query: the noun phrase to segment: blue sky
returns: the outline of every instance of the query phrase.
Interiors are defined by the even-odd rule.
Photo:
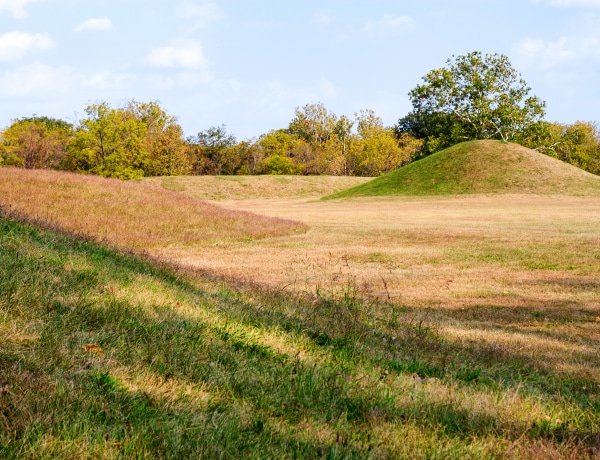
[[[74,121],[83,118],[86,105],[105,100],[116,106],[132,98],[141,101],[158,100],[171,115],[176,115],[187,136],[221,123],[241,140],[287,126],[296,107],[319,101],[336,114],[351,116],[361,109],[372,109],[390,126],[412,109],[407,94],[429,70],[444,66],[449,57],[475,51],[505,54],[531,87],[533,93],[546,101],[548,120],[569,123],[579,120],[600,122],[600,0],[469,0],[437,1],[348,0],[296,1],[274,0],[0,0],[0,128],[9,125],[12,119],[38,114]]]

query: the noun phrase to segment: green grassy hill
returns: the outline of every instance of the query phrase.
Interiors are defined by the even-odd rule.
[[[472,141],[459,144],[427,157],[395,171],[358,186],[327,197],[334,198],[365,196],[410,195],[417,196],[467,194],[524,194],[600,195],[600,178],[556,159],[516,144],[509,144],[498,141]]]

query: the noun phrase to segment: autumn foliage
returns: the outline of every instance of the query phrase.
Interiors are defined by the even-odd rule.
[[[254,139],[239,141],[223,125],[212,127],[186,138],[175,117],[171,116],[156,102],[140,102],[133,100],[120,107],[112,107],[106,102],[92,104],[85,109],[86,117],[76,125],[46,117],[33,117],[16,120],[0,134],[0,164],[31,169],[57,169],[124,179],[132,179],[151,176],[186,175],[282,174],[376,176],[410,163],[422,142],[406,135],[398,138],[392,128],[386,128],[373,111],[365,110],[355,115],[355,120],[333,114],[322,104],[309,104],[297,109],[287,128],[273,130]],[[358,130],[351,130],[356,123]]]

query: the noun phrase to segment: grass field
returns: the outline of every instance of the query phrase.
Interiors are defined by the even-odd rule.
[[[595,198],[574,198],[515,196],[437,199],[368,199],[339,202],[314,202],[258,201],[221,203],[236,209],[251,209],[262,214],[297,219],[311,227],[308,233],[290,238],[261,240],[251,244],[233,244],[204,250],[202,254],[193,251],[167,252],[169,258],[222,275],[229,279],[238,279],[311,294],[323,293],[343,298],[348,286],[356,286],[362,296],[391,302],[423,319],[454,340],[474,341],[474,347],[495,344],[501,348],[510,344],[532,363],[565,375],[577,375],[600,384],[600,361],[594,350],[600,338],[600,326],[596,319],[600,314],[600,200]],[[563,352],[577,347],[576,342],[586,350],[583,355]]]
[[[81,216],[76,200],[56,214],[48,204],[38,210],[25,208],[24,192],[11,194],[12,209],[49,220],[51,224],[161,259],[166,265],[28,223],[5,212],[0,228],[0,458],[187,457],[232,458],[593,458],[600,450],[600,197],[586,196],[508,194],[429,197],[379,197],[321,201],[321,195],[335,192],[335,179],[316,180],[301,197],[266,185],[241,199],[236,190],[218,189],[205,178],[177,178],[178,193],[170,181],[120,189],[121,200],[165,187],[172,198],[196,200],[205,188],[219,200],[214,212],[282,227],[271,234],[260,229],[253,238],[243,238],[243,231],[220,238],[214,232],[180,246],[165,237],[151,245],[140,244],[136,226],[114,233],[113,239],[99,238],[92,227],[69,226],[70,216]],[[36,182],[38,196],[50,185]],[[120,218],[122,208],[110,208]]]

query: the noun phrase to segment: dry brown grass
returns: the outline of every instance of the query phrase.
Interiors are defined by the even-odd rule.
[[[224,200],[239,199],[320,197],[341,191],[369,181],[373,178],[357,177],[323,176],[289,176],[266,175],[262,176],[203,176],[181,177],[159,177],[142,179],[142,182],[161,187],[167,190],[182,192],[191,197],[204,200]]]
[[[102,240],[111,244],[136,250],[151,250],[155,248],[185,247],[203,244],[215,244],[225,241],[246,240],[300,233],[307,229],[304,225],[287,220],[259,216],[243,211],[227,210],[197,199],[149,185],[55,171],[35,171],[0,167],[0,205],[11,210],[41,219],[66,229]]]
[[[313,188],[306,198],[221,200],[218,207],[178,193],[135,183],[53,172],[0,169],[0,202],[19,211],[51,221],[63,227],[110,242],[213,273],[225,279],[250,282],[292,292],[334,294],[356,285],[365,295],[391,301],[409,311],[407,319],[416,312],[458,342],[493,343],[500,349],[518,349],[526,360],[543,358],[544,366],[600,383],[600,362],[595,350],[600,337],[600,252],[600,199],[593,197],[551,197],[508,195],[449,198],[368,198],[325,202],[316,200],[320,186]],[[195,196],[206,178],[181,179]],[[265,185],[257,194],[272,197],[282,193]]]
[[[352,283],[371,295],[408,308],[407,319],[416,313],[455,340],[477,347],[479,343],[493,344],[500,350],[517,350],[524,359],[554,370],[600,383],[600,359],[595,351],[600,336],[600,266],[600,199],[588,197],[552,197],[505,195],[437,199],[379,198],[321,202],[307,199],[224,201],[220,204],[234,210],[249,210],[264,215],[301,221],[310,227],[308,233],[252,242],[235,242],[201,249],[163,249],[160,254],[183,264],[208,270],[226,278],[247,281],[293,291],[315,293],[316,287],[328,293],[339,292]]]

